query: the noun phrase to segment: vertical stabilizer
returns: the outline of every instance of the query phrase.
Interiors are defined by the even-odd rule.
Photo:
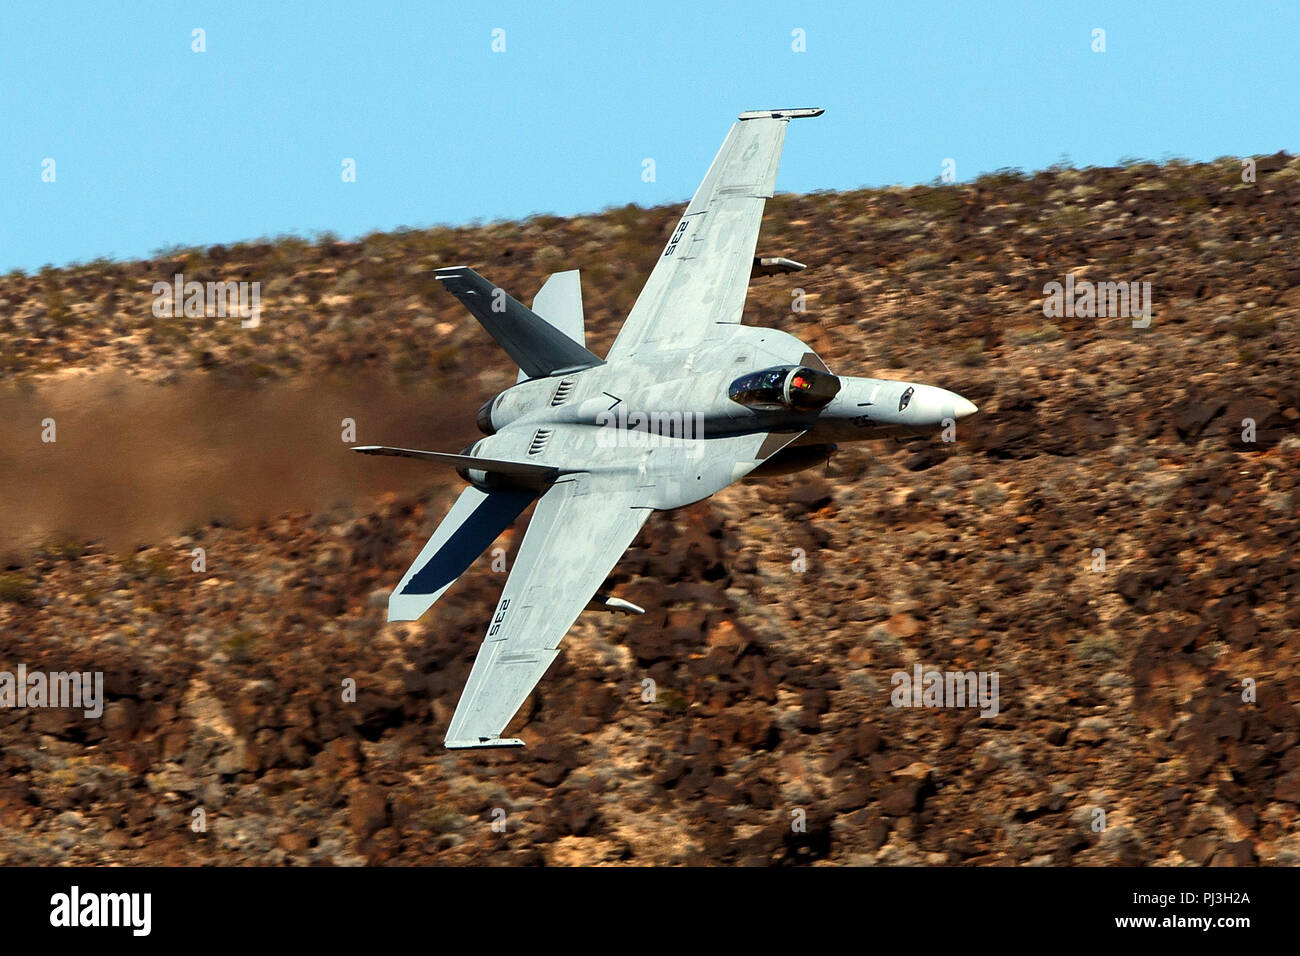
[[[579,269],[552,274],[543,285],[532,302],[532,310],[551,325],[585,349],[585,322],[583,309]],[[529,376],[521,369],[517,381],[525,381]]]
[[[450,292],[457,297],[529,377],[545,377],[559,373],[579,370],[603,364],[603,360],[588,351],[581,343],[532,310],[526,307],[471,269],[464,267],[438,268],[433,275]],[[577,289],[577,275],[574,271],[572,280],[563,280],[556,290],[570,286],[572,290]],[[573,290],[555,298],[573,303]],[[548,298],[546,286],[538,296]],[[581,316],[580,291],[578,295],[579,321]]]
[[[533,311],[585,349],[585,327],[579,270],[570,270],[550,275],[532,302]]]

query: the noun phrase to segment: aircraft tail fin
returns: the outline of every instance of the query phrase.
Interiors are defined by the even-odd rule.
[[[505,489],[484,491],[474,485],[464,490],[389,597],[388,621],[417,620],[516,518],[537,496],[529,490]]]
[[[457,297],[529,377],[536,378],[588,368],[604,362],[569,334],[493,285],[472,269],[465,267],[436,269],[435,278]],[[558,274],[549,280],[538,295],[544,308],[554,309],[557,317],[567,324],[572,322],[574,297],[576,292],[578,322],[581,327],[581,301],[576,272]],[[558,278],[572,274],[572,280]]]
[[[579,345],[585,347],[585,323],[579,269],[551,274],[532,301],[532,311]],[[518,381],[524,381],[530,377],[522,367],[519,372]]]

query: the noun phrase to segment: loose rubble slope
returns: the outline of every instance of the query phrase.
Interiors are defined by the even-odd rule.
[[[584,613],[513,728],[531,744],[525,751],[446,753],[440,741],[502,582],[486,557],[418,624],[385,624],[385,597],[460,489],[456,477],[432,471],[422,492],[357,497],[334,508],[186,528],[126,555],[72,536],[11,557],[0,581],[0,668],[103,670],[110,702],[99,721],[65,710],[0,709],[0,863],[470,863],[1300,864],[1300,673],[1296,479],[1300,453],[1300,159],[1259,157],[1257,183],[1242,183],[1238,161],[988,175],[970,184],[777,197],[769,203],[759,252],[807,261],[807,272],[753,281],[749,315],[807,340],[834,371],[923,380],[960,391],[981,405],[954,441],[844,447],[828,469],[729,488],[701,505],[653,517],[610,579],[613,592],[649,608],[639,619]],[[288,239],[0,277],[0,385],[40,393],[55,377],[121,369],[176,390],[194,373],[247,384],[379,372],[403,381],[439,375],[479,401],[513,381],[498,347],[431,278],[434,267],[467,263],[526,300],[551,270],[582,268],[591,347],[604,354],[681,209],[627,207],[592,216],[374,235],[353,243]],[[263,325],[250,331],[229,320],[153,318],[151,285],[174,275],[263,282]],[[1000,713],[891,707],[891,675],[914,666],[999,672]],[[1096,281],[1151,281],[1155,317],[1145,330],[1125,319],[1045,318],[1043,286],[1068,274]],[[6,449],[35,433],[7,422]],[[191,571],[192,548],[206,548],[207,571]],[[805,290],[807,311],[791,312],[793,289]]]

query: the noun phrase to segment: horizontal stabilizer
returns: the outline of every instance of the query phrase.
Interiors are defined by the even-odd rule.
[[[457,297],[529,377],[533,378],[580,370],[602,364],[602,360],[562,331],[491,283],[472,269],[465,267],[452,267],[435,270],[435,278]]]
[[[464,490],[389,597],[388,621],[417,620],[522,512],[537,497],[533,492],[509,489],[485,491],[473,485]]]
[[[474,470],[518,478],[528,478],[543,482],[552,481],[562,473],[562,469],[526,462],[484,458],[456,454],[383,446],[358,446],[352,450],[362,454],[412,458],[452,466],[462,470]]]

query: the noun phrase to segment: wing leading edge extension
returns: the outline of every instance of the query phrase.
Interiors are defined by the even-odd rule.
[[[523,746],[522,741],[499,736],[557,655],[562,639],[648,518],[650,508],[633,507],[635,494],[622,480],[585,475],[562,477],[539,500],[499,602],[492,617],[446,735],[445,746],[451,749],[499,746]]]

